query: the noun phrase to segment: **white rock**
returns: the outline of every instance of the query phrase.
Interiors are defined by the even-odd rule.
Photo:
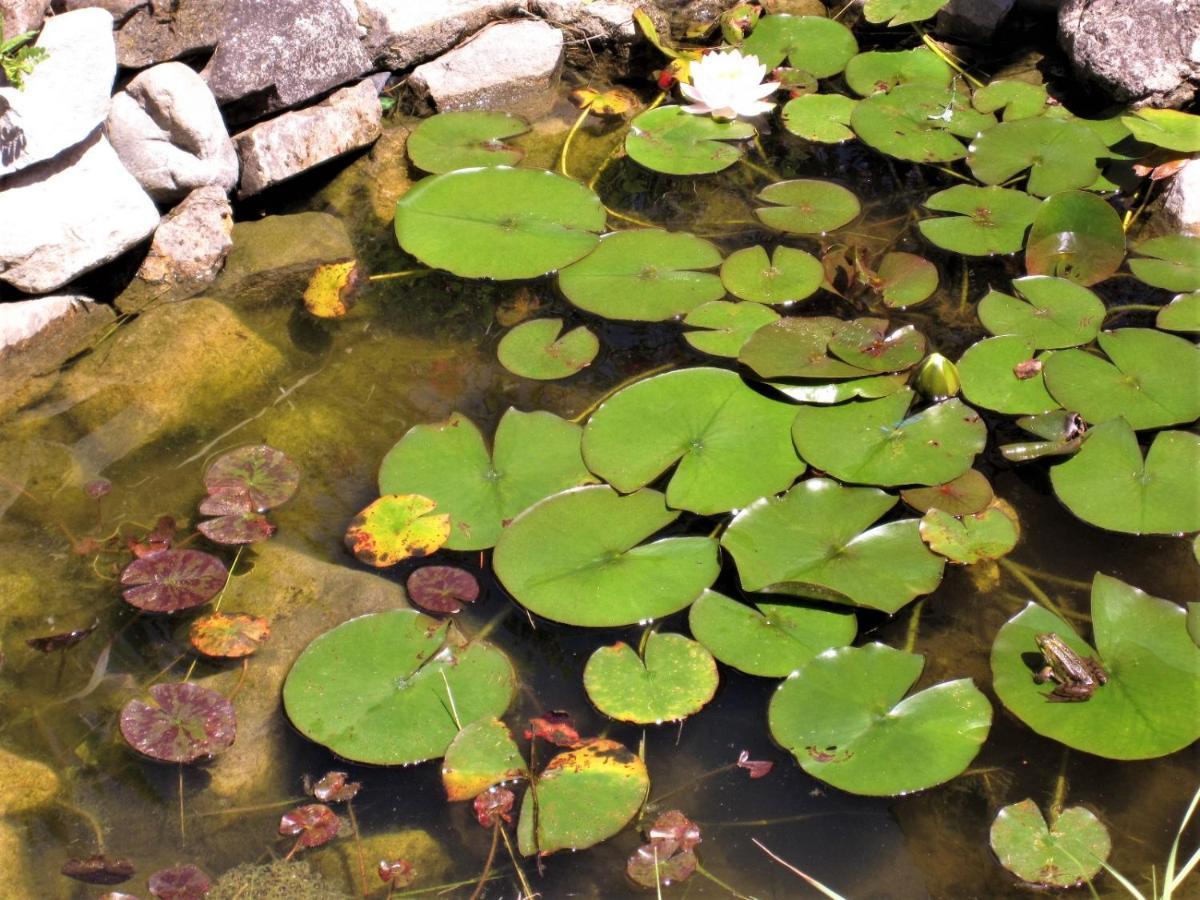
[[[1191,159],[1171,180],[1163,201],[1163,215],[1169,228],[1179,231],[1185,234],[1200,237],[1200,159]]]
[[[234,137],[242,168],[239,196],[252,195],[326,161],[368,144],[381,134],[381,113],[377,90],[369,78],[352,87],[341,89],[320,104],[282,115],[252,127]]]
[[[492,21],[524,12],[529,0],[358,0],[359,20],[367,29],[364,45],[378,65],[391,69],[404,69],[435,57]]]
[[[632,14],[642,5],[641,0],[531,0],[531,10],[552,24],[579,33],[584,40],[617,41],[621,43],[633,43],[639,37]]]
[[[237,155],[212,92],[200,76],[183,63],[169,62],[147,69],[132,80],[123,91],[113,97],[107,125],[108,136],[123,163],[150,195],[157,200],[175,200],[200,187],[214,184],[227,192],[236,185],[238,173]]]
[[[25,79],[25,88],[0,87],[0,109],[7,109],[0,117],[0,177],[52,157],[85,139],[106,118],[116,65],[111,15],[102,9],[86,9],[55,16],[48,20],[36,44],[49,54]]]
[[[0,231],[0,279],[27,293],[45,293],[112,259],[150,235],[160,220],[154,203],[122,165],[108,141],[99,135],[46,165],[10,177],[0,195],[0,221],[6,224]]]
[[[540,20],[492,24],[461,45],[433,61],[420,66],[410,75],[409,86],[419,96],[426,98],[439,110],[512,107],[533,96],[547,92],[556,84],[561,70],[564,52],[562,32]]]
[[[49,0],[0,0],[0,24],[3,36],[7,38],[40,28],[50,4]]]
[[[233,225],[232,210],[224,190],[213,184],[195,190],[165,216],[155,232],[149,251],[136,276],[153,284],[185,284],[198,287],[211,282],[217,275],[232,244],[231,236]]]

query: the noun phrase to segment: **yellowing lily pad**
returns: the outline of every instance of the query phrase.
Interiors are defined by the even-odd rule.
[[[1019,536],[1019,527],[1014,509],[1001,501],[994,502],[982,512],[956,517],[941,509],[933,508],[926,512],[920,523],[920,537],[933,551],[955,563],[967,565],[981,561],[998,559],[1013,551]]]
[[[360,282],[360,275],[357,260],[352,259],[321,265],[315,270],[303,294],[303,303],[309,313],[319,318],[338,318],[346,315],[349,310],[353,295]]]
[[[584,669],[584,685],[589,697],[599,710],[611,718],[637,724],[658,724],[682,719],[697,712],[713,698],[719,681],[714,658],[702,645],[679,634],[653,632],[647,638],[642,655],[623,642],[598,648],[589,659]]]
[[[473,799],[494,785],[527,775],[527,767],[508,727],[496,717],[479,719],[464,726],[446,749],[441,772],[448,799],[453,802]]]
[[[431,555],[445,543],[450,534],[450,517],[445,514],[432,514],[438,503],[426,497],[415,494],[395,495],[383,495],[367,507],[353,519],[345,535],[345,544],[360,561],[376,567],[390,566],[406,559]]]

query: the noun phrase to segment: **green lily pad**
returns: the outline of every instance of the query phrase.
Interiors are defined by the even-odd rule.
[[[721,279],[728,292],[741,299],[768,304],[784,303],[807,298],[819,289],[825,277],[822,265],[815,257],[803,251],[784,246],[775,247],[769,259],[766,250],[760,244],[735,251],[726,258],[721,269]]]
[[[1070,280],[1040,275],[1034,275],[1012,280],[1012,284],[1021,300],[993,289],[980,301],[977,311],[982,324],[994,335],[1015,335],[1023,338],[1036,349],[1053,349],[1074,347],[1090,342],[1098,335],[1105,316],[1105,305],[1091,290]]]
[[[890,27],[928,19],[935,16],[950,0],[866,0],[863,9],[864,17],[871,23],[886,23]]]
[[[716,540],[700,537],[672,537],[641,543],[675,520],[680,512],[667,508],[665,495],[645,489],[622,497],[608,486],[592,486],[561,492],[529,508],[504,531],[495,549],[493,564],[500,581],[516,600],[537,614],[565,624],[599,627],[623,626],[664,616],[689,606],[715,579],[719,571]]]
[[[702,645],[679,634],[653,632],[649,635],[642,655],[623,642],[598,648],[588,660],[583,674],[585,688],[590,699],[601,712],[613,719],[638,724],[657,724],[680,720],[697,712],[713,698],[718,684],[717,667],[712,655]]]
[[[530,129],[524,120],[507,113],[483,110],[441,112],[420,122],[407,138],[406,147],[409,157],[418,168],[434,174],[441,174],[459,169],[496,165],[513,166],[525,155],[523,149],[505,143],[504,139],[524,134]]]
[[[1135,276],[1147,284],[1173,291],[1184,292],[1200,290],[1200,237],[1191,237],[1183,235],[1168,235],[1141,242],[1134,250],[1140,256],[1130,259],[1129,265]]]
[[[597,195],[579,183],[551,172],[498,166],[456,171],[423,179],[397,201],[395,216],[395,232],[401,248],[427,265],[467,278],[517,279],[533,278],[566,266],[592,251],[606,223],[606,213]]]
[[[925,163],[947,162],[963,158],[968,151],[955,135],[972,137],[992,120],[971,109],[967,100],[950,90],[927,84],[916,83],[898,85],[885,93],[872,94],[857,105],[851,116],[851,126],[864,142],[882,152],[897,158]]]
[[[902,84],[918,84],[941,88],[949,87],[953,74],[952,69],[927,48],[921,47],[910,50],[890,51],[870,51],[858,54],[847,63],[845,75],[848,86],[856,93],[864,97],[883,92],[887,92]]]
[[[999,559],[1012,551],[1019,537],[1019,528],[1014,514],[998,503],[994,503],[981,512],[957,517],[944,510],[935,508],[927,511],[921,519],[919,529],[921,538],[933,551],[957,564],[968,565],[981,561]]]
[[[934,194],[925,200],[925,206],[932,210],[958,213],[962,215],[919,220],[918,226],[922,234],[935,245],[957,253],[980,256],[1014,253],[1022,248],[1026,231],[1042,205],[1037,199],[1021,191],[997,187],[982,188],[969,185],[958,185]]]
[[[786,317],[762,327],[747,341],[739,355],[739,361],[764,378],[807,378],[835,380],[870,376],[871,372],[830,357],[827,353],[828,343],[843,323],[838,318],[822,317]]]
[[[1082,191],[1064,191],[1047,198],[1040,207],[1030,229],[1026,250],[1026,267],[1029,275],[1052,275],[1062,277],[1086,286],[1101,282],[1116,272],[1125,256],[1125,236],[1120,217],[1110,204],[1094,194]]]
[[[917,519],[896,520],[873,528],[869,526],[896,504],[897,498],[877,489],[844,487],[826,478],[809,478],[779,497],[763,497],[736,515],[722,536],[721,545],[734,557],[743,589],[795,595],[895,612],[916,597],[934,590],[941,581],[944,560],[930,552],[919,538]]]
[[[1064,809],[1049,826],[1033,799],[1027,799],[1001,809],[990,829],[990,844],[1001,864],[1024,882],[1044,887],[1065,888],[1078,886],[1098,875],[1111,850],[1110,835],[1102,822],[1088,809],[1078,806]]]
[[[956,399],[937,403],[914,415],[908,415],[916,394],[908,389],[877,400],[857,401],[837,407],[799,407],[793,426],[793,439],[801,456],[811,465],[844,482],[875,485],[942,484],[965,472],[986,443],[986,429],[978,414]]]
[[[1108,360],[1082,350],[1063,350],[1047,359],[1044,375],[1048,390],[1063,407],[1077,412],[1093,425],[1121,416],[1136,430],[1155,428],[1190,422],[1200,416],[1200,349],[1185,339],[1151,329],[1127,328],[1099,334],[1098,341]]]
[[[630,158],[648,169],[673,175],[708,174],[718,172],[732,165],[742,157],[743,146],[730,142],[747,140],[756,134],[754,127],[744,122],[718,122],[708,116],[691,115],[678,106],[662,106],[642,113],[631,121],[624,147]]]
[[[1044,85],[1009,79],[1002,79],[993,82],[975,91],[972,97],[972,105],[981,112],[990,114],[1003,109],[1003,121],[1014,121],[1040,115],[1045,108],[1049,96]]]
[[[748,674],[765,677],[786,677],[829,648],[848,645],[854,638],[858,623],[853,612],[790,604],[770,603],[743,604],[709,589],[689,609],[689,626],[692,633],[719,661]]]
[[[865,371],[876,372],[890,372],[901,371],[912,367],[924,357],[926,346],[925,338],[914,326],[908,325],[889,333],[887,319],[861,318],[845,322],[837,329],[828,342],[828,350],[842,360]]]
[[[502,338],[497,349],[498,360],[509,371],[520,376],[537,380],[550,380],[566,378],[579,372],[593,361],[599,350],[599,342],[594,333],[584,326],[579,326],[560,337],[563,323],[560,318],[529,320],[515,327]]]
[[[851,30],[837,21],[820,16],[796,16],[778,14],[762,17],[741,48],[744,55],[753,55],[770,70],[775,69],[786,59],[795,67],[806,71],[817,78],[828,78],[842,72],[850,58],[857,54],[858,44]]]
[[[779,314],[769,307],[759,303],[734,303],[723,301],[712,301],[695,308],[684,318],[683,324],[704,330],[685,332],[684,337],[689,344],[700,351],[717,356],[736,358],[745,342],[760,328],[780,318]]]
[[[1091,611],[1096,650],[1088,646],[1064,620],[1032,602],[1003,626],[992,645],[991,662],[994,690],[1005,706],[1035,732],[1073,748],[1105,758],[1125,760],[1157,758],[1182,749],[1200,737],[1200,718],[1194,714],[1200,706],[1200,651],[1187,632],[1184,608],[1150,595],[1115,578],[1097,572],[1093,581]],[[1035,683],[1034,673],[1043,663],[1035,639],[1042,633],[1055,633],[1079,656],[1097,658],[1108,677],[1085,702],[1047,702],[1054,685]]]
[[[779,686],[768,708],[770,731],[777,741],[794,754],[804,771],[844,791],[875,796],[893,796],[933,787],[962,773],[974,758],[990,730],[992,711],[988,701],[969,679],[944,682],[906,697],[924,667],[924,657],[875,643],[862,647],[845,647],[824,652]]]
[[[1048,196],[1055,193],[1089,187],[1101,173],[1096,160],[1107,156],[1107,148],[1091,130],[1075,121],[1038,117],[1015,121],[1002,122],[974,139],[967,162],[975,177],[985,184],[998,185],[1029,169],[1027,192],[1039,196]]]
[[[922,256],[904,252],[889,252],[883,258],[876,273],[878,281],[877,288],[881,292],[885,305],[891,308],[906,308],[924,302],[937,290],[939,279],[937,267]]]
[[[703,303],[723,298],[725,291],[718,274],[703,271],[721,265],[721,252],[710,242],[687,233],[671,233],[656,228],[608,233],[590,255],[559,273],[559,286],[566,297],[577,307],[607,318],[643,321],[660,321],[684,314]]]
[[[822,143],[841,143],[852,139],[856,136],[849,126],[851,115],[858,101],[842,95],[810,93],[795,98],[783,105],[782,114],[784,127],[793,134],[810,141]]]
[[[968,349],[958,363],[964,396],[974,405],[1008,414],[1037,414],[1059,408],[1059,404],[1047,391],[1043,375],[1044,360],[1037,358],[1036,350],[1026,338],[1016,335],[1004,335],[979,341]]]
[[[908,373],[896,373],[859,378],[833,383],[817,383],[803,384],[784,382],[767,382],[771,388],[796,402],[823,405],[832,405],[856,398],[873,399],[890,395],[905,388],[908,380]]]
[[[1133,115],[1120,116],[1120,121],[1139,141],[1183,153],[1192,153],[1200,151],[1200,116],[1172,109],[1143,108],[1135,111]]]
[[[679,462],[665,492],[668,506],[710,515],[741,507],[759,497],[786,489],[806,467],[791,444],[791,428],[795,407],[764,397],[747,386],[736,373],[722,369],[699,367],[672,371],[636,382],[608,398],[590,417],[583,434],[582,451],[587,468],[625,494],[648,484]]]
[[[1200,291],[1195,291],[1190,293],[1180,294],[1158,312],[1155,323],[1157,328],[1169,331],[1195,333],[1200,331]]]
[[[822,234],[839,228],[854,220],[860,213],[861,207],[857,197],[849,190],[832,182],[809,179],[797,179],[773,183],[758,193],[758,199],[778,205],[755,209],[760,220],[769,227],[790,233],[803,234]]]
[[[442,622],[412,610],[395,610],[356,617],[315,638],[292,665],[283,687],[283,704],[292,723],[304,736],[348,760],[379,765],[409,764],[443,756],[463,724],[504,714],[516,691],[516,674],[506,655],[485,641],[466,641],[449,622]]]
[[[473,799],[491,786],[527,775],[527,766],[508,727],[496,717],[482,718],[465,725],[452,740],[445,752],[441,772],[448,799],[453,802]]]
[[[445,546],[454,550],[478,550],[494,546],[506,522],[537,501],[556,492],[595,480],[584,466],[580,452],[582,429],[547,412],[524,413],[511,408],[504,414],[496,431],[494,451],[491,455],[478,428],[462,414],[454,413],[443,423],[415,426],[386,454],[380,467],[379,480],[380,493],[419,493],[438,501],[438,512],[450,515],[451,532]]]
[[[1108,530],[1137,534],[1173,534],[1200,530],[1200,481],[1195,477],[1200,468],[1200,437],[1183,431],[1164,431],[1156,436],[1144,461],[1134,432],[1123,419],[1115,419],[1090,429],[1079,452],[1069,460],[1051,470],[1051,479],[1056,495],[1074,514],[1086,522]]]
[[[354,517],[345,534],[345,544],[360,561],[375,567],[387,567],[409,558],[418,558],[431,555],[446,543],[451,531],[450,517],[443,512],[433,513],[438,504],[428,497],[413,493],[405,494],[385,494],[370,504]]]
[[[901,498],[906,504],[922,513],[938,509],[955,516],[971,515],[982,511],[991,504],[994,494],[990,483],[982,473],[975,469],[970,469],[957,478],[942,485],[908,489],[901,492]]]
[[[523,855],[546,854],[566,849],[583,850],[619,833],[640,809],[649,792],[649,775],[641,758],[616,741],[597,739],[552,758],[522,800],[518,829],[518,846]]]

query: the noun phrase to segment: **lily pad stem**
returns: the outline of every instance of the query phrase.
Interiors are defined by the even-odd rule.
[[[499,833],[501,829],[501,819],[497,816],[493,820],[491,845],[479,880],[469,900],[478,900],[489,877],[499,842]]]
[[[178,786],[180,842],[181,848],[186,846],[186,835],[184,801],[184,785],[183,766],[180,762],[177,767],[178,771]]]
[[[831,900],[846,900],[842,896],[810,876],[772,852],[766,846],[756,839],[751,841],[773,860],[799,877]]]
[[[1144,186],[1144,194],[1139,205],[1135,209],[1131,208],[1123,217],[1122,226],[1124,232],[1128,233],[1131,228],[1140,216],[1147,205],[1157,182],[1151,181]]]
[[[918,635],[921,616],[923,608],[927,598],[922,597],[914,606],[908,623],[904,651],[909,653],[913,652]]]
[[[346,804],[347,812],[352,826],[357,858],[359,866],[360,882],[362,889],[362,896],[367,897],[371,892],[367,880],[365,860],[360,831],[352,804],[352,800],[348,799]]]
[[[730,895],[741,900],[753,900],[743,894],[704,868],[704,866],[697,861],[696,866],[696,871],[703,876],[721,888],[729,892]]]
[[[508,852],[523,892],[523,897],[519,900],[532,900],[535,895],[519,863],[510,839],[505,829],[497,823],[497,827]]]
[[[457,711],[456,704],[444,668],[438,670],[445,686],[448,699],[450,712],[457,728],[460,732],[463,727]]]
[[[1011,568],[1021,570],[1030,576],[1048,582],[1057,584],[1086,592],[1090,592],[1092,588],[1092,582],[1073,579],[1040,570],[1009,559],[1006,564]]]
[[[568,132],[560,151],[558,162],[558,168],[561,174],[568,178],[571,177],[568,170],[567,161],[570,144],[578,130],[587,118],[590,112],[590,105],[583,108]]]
[[[920,36],[923,42],[936,56],[961,75],[975,88],[983,87],[984,83],[970,75],[953,55],[949,53],[936,41],[928,35],[920,25],[913,23],[913,28]]]
[[[609,215],[621,220],[644,227],[658,228],[657,224],[644,219],[641,219],[615,210],[605,204],[604,208]]]
[[[747,157],[743,156],[738,160],[741,164],[752,171],[769,179],[773,182],[780,180],[780,176],[775,173],[768,168],[764,167],[752,162]]]
[[[106,848],[102,826],[96,817],[86,810],[69,801],[57,797],[53,802],[56,806],[77,816],[88,824],[94,836],[97,854],[103,856],[106,852]]]
[[[418,277],[430,274],[431,269],[409,269],[386,273],[380,273],[366,277],[368,281],[380,281],[408,277]]]
[[[621,153],[624,147],[624,130],[610,152],[587,182],[587,188],[593,190],[604,172],[608,167]],[[643,112],[648,112],[660,106],[668,97],[667,92],[661,92]]]
[[[712,777],[737,768],[735,763],[731,763],[707,771],[686,782],[678,787],[660,796],[651,798],[645,805],[645,809],[648,810],[661,807],[662,803],[669,798],[683,792],[694,788],[702,782]]]
[[[1055,782],[1049,809],[1052,821],[1057,819],[1062,813],[1065,800],[1067,786],[1066,777],[1066,769],[1070,753],[1069,749],[1064,747],[1062,753],[1061,759]]]
[[[1029,576],[1023,569],[1012,567],[1006,559],[1000,559],[999,565],[1011,573],[1034,597],[1044,607],[1061,618],[1066,618],[1063,613],[1053,601]]]
[[[1162,306],[1151,304],[1126,304],[1108,308],[1105,313],[1105,319],[1128,312],[1142,311],[1145,312],[1157,312],[1161,310]]]

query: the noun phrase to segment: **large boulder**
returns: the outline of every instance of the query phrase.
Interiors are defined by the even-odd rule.
[[[123,67],[138,69],[159,63],[210,51],[215,47],[224,27],[227,11],[233,0],[175,0],[170,15],[162,15],[149,5],[138,7],[121,27],[116,37],[118,63]]]
[[[233,0],[217,48],[203,73],[220,104],[229,106],[225,114],[232,121],[248,121],[271,112],[296,106],[369,72],[374,66],[359,42],[357,24],[341,0]]]
[[[40,28],[50,4],[49,0],[0,0],[0,31],[5,39]]]
[[[116,64],[111,15],[100,9],[87,9],[56,16],[48,20],[36,44],[48,54],[25,79],[25,88],[0,87],[0,171],[1,177],[53,157],[84,140],[106,117]]]
[[[1200,237],[1200,159],[1192,159],[1184,165],[1171,180],[1163,198],[1162,215],[1169,230],[1181,232],[1188,235]]]
[[[9,177],[0,195],[0,256],[0,279],[27,293],[46,293],[61,287],[79,275],[109,261],[148,237],[159,223],[158,208],[121,163],[108,141],[98,133],[89,141],[50,162]]]
[[[164,217],[154,235],[149,252],[137,272],[137,277],[151,286],[169,286],[172,300],[194,294],[215,279],[232,244],[233,213],[223,188],[211,185],[196,189]]]
[[[151,0],[61,0],[61,7],[63,11],[73,11],[79,9],[98,7],[108,11],[117,23],[121,23],[137,9],[146,6]]]
[[[125,90],[113,96],[107,124],[108,136],[125,166],[154,199],[162,201],[176,200],[203,186],[214,185],[226,193],[235,186],[238,176],[237,155],[212,92],[202,78],[182,62],[168,62],[147,69],[130,81]]]
[[[491,25],[448,53],[415,69],[409,79],[409,86],[416,96],[439,111],[473,108],[504,108],[516,106],[537,96],[543,96],[557,85],[563,62],[564,46],[562,31],[540,21],[518,21]]]
[[[1179,107],[1191,102],[1200,86],[1200,0],[1068,0],[1059,11],[1059,40],[1079,74],[1097,83],[1117,100],[1138,106]]]
[[[990,40],[1012,8],[1016,0],[950,0],[938,13],[936,24],[939,37],[976,43],[983,43]]]
[[[339,90],[323,102],[308,108],[287,113],[253,126],[235,136],[234,140],[241,163],[240,197],[252,195],[327,161],[371,143],[381,134],[381,109],[375,84],[369,78],[354,86]]]
[[[380,66],[390,69],[405,69],[437,56],[492,21],[524,12],[529,0],[374,0],[359,0],[359,18],[368,31],[363,41],[368,51]]]

